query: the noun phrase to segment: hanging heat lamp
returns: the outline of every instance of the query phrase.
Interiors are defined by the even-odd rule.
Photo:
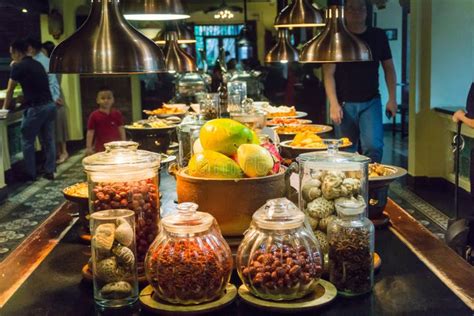
[[[73,34],[57,46],[52,53],[50,59],[50,72],[57,73],[110,74],[137,73],[150,73],[164,71],[164,55],[158,46],[129,24],[122,16],[119,6],[119,0],[110,0],[106,1],[92,0],[90,12],[86,22]]]
[[[316,36],[303,46],[299,59],[300,62],[305,63],[307,62],[320,63],[359,62],[372,61],[372,55],[370,49],[367,44],[349,31],[345,25],[344,16],[344,0],[328,0],[328,7],[327,12],[326,27],[320,35]]]
[[[174,30],[166,33],[166,44],[164,49],[166,57],[165,58],[165,62],[167,71],[171,73],[175,73],[192,72],[196,71],[196,66],[195,59],[190,55],[180,48],[177,39],[177,34]]]
[[[144,21],[162,21],[186,19],[191,16],[185,12],[182,5],[181,0],[123,0],[123,10],[124,16],[127,20]]]
[[[166,33],[169,31],[175,31],[177,34],[177,38],[178,44],[192,44],[196,43],[196,40],[194,34],[191,29],[189,29],[184,23],[173,21],[168,23],[163,29],[159,31],[155,38],[153,40],[156,44],[160,45],[164,45],[166,41]]]
[[[265,63],[273,63],[280,62],[280,63],[297,62],[298,60],[298,52],[291,44],[289,40],[289,31],[286,29],[278,29],[278,40],[275,46],[269,51],[265,57]]]
[[[313,5],[310,0],[293,0],[292,3],[288,4],[278,15],[275,20],[275,28],[290,28],[313,27],[319,27],[325,25],[323,18],[320,12]]]

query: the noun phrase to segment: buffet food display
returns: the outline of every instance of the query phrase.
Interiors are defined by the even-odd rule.
[[[369,164],[369,158],[357,154],[338,152],[339,148],[353,145],[348,138],[324,140],[316,134],[331,131],[331,127],[323,125],[308,125],[312,121],[293,118],[299,114],[294,107],[273,107],[266,104],[259,113],[259,126],[248,124],[239,117],[210,119],[202,115],[186,116],[180,124],[166,116],[186,113],[187,108],[170,106],[146,112],[152,117],[127,126],[127,130],[154,130],[176,128],[179,145],[178,162],[175,173],[178,204],[176,211],[160,219],[159,178],[160,154],[139,150],[136,142],[113,142],[106,145],[106,151],[84,158],[83,163],[88,182],[67,188],[63,194],[87,198],[92,219],[92,267],[94,279],[94,295],[97,302],[104,306],[128,305],[138,298],[137,273],[145,273],[149,286],[145,290],[148,301],[169,306],[184,307],[192,311],[194,306],[204,306],[215,304],[228,294],[233,266],[243,284],[238,293],[275,305],[277,310],[289,302],[305,302],[309,298],[328,290],[331,283],[321,280],[325,272],[341,296],[353,296],[370,292],[373,286],[374,228],[367,216],[369,178],[393,176],[392,166]],[[266,123],[277,125],[273,128],[281,135],[294,135],[294,139],[282,142],[280,148],[260,132]],[[292,189],[289,180],[291,173],[299,173],[299,190]],[[229,238],[237,239],[235,267],[228,242]],[[279,149],[283,157],[297,161],[289,168],[283,167]],[[298,201],[297,207],[288,198]]]

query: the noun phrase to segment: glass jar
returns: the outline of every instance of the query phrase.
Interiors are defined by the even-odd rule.
[[[242,101],[242,105],[238,111],[231,112],[230,115],[231,118],[241,123],[254,130],[259,134],[266,125],[266,112],[258,110],[254,105],[254,100],[247,98]]]
[[[357,198],[361,196],[367,205],[368,191],[368,164],[370,159],[364,156],[357,154],[345,152],[339,152],[337,147],[341,144],[341,140],[333,140],[329,139],[324,141],[328,148],[327,151],[306,153],[299,155],[296,159],[299,165],[300,190],[299,191],[299,206],[307,215],[313,229],[319,231],[318,227],[322,222],[325,226],[327,221],[322,221],[335,213],[335,202],[353,197]],[[324,227],[321,231],[327,231]]]
[[[374,226],[371,221],[364,216],[366,209],[366,204],[362,199],[351,198],[353,199],[338,201],[336,207],[338,217],[329,223],[328,228],[329,258],[329,267],[330,281],[336,286],[338,293],[344,296],[354,296],[364,294],[370,292],[374,284],[374,266],[373,262],[374,246]]]
[[[185,118],[181,124],[177,128],[177,132],[179,147],[178,160],[178,164],[179,168],[186,168],[194,152],[193,147],[196,140],[199,139],[199,135],[201,128],[207,121],[202,115],[193,115]]]
[[[318,242],[305,220],[305,215],[291,202],[285,198],[280,198],[267,201],[265,205],[255,212],[250,227],[246,232],[243,240],[238,249],[236,263],[238,274],[240,278],[252,294],[265,299],[278,301],[283,300],[291,300],[300,298],[315,290],[322,272],[322,260]]]
[[[216,299],[223,295],[226,286],[230,279],[233,264],[231,251],[223,237],[216,221],[209,213],[197,212],[198,205],[194,203],[182,203],[177,206],[177,211],[167,216],[162,219],[160,233],[150,248],[146,258],[146,275],[149,282],[154,289],[156,294],[159,298],[172,303],[184,305],[198,304]]]
[[[140,270],[143,266],[143,262],[149,246],[157,235],[159,216],[159,194],[158,171],[160,164],[160,155],[149,151],[138,150],[138,144],[134,142],[124,141],[105,143],[106,151],[94,154],[83,159],[83,165],[88,177],[89,199],[89,208],[90,214],[100,210],[117,209],[128,209],[135,212],[137,248],[137,261]]]
[[[96,212],[91,215],[90,222],[92,237],[91,242],[92,264],[94,291],[94,297],[97,304],[104,307],[120,307],[132,304],[138,299],[138,287],[136,263],[135,238],[135,218],[134,211],[118,209],[116,210],[108,210]]]

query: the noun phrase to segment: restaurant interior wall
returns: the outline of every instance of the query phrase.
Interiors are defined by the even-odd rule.
[[[446,77],[446,74],[439,72],[439,68],[433,66],[432,61],[433,49],[432,42],[445,39],[456,34],[438,34],[434,32],[433,22],[447,24],[454,21],[433,21],[438,16],[433,13],[433,4],[436,9],[438,2],[452,3],[452,1],[444,0],[423,0],[419,1],[411,1],[410,28],[411,35],[410,44],[410,81],[409,126],[409,175],[416,177],[441,178],[454,183],[453,166],[453,154],[451,150],[451,142],[457,126],[451,120],[451,115],[441,114],[432,109],[432,101],[431,97],[435,88],[432,84],[432,77],[442,77],[447,81],[456,79]],[[455,19],[452,13],[456,10],[453,5],[445,6],[445,16],[450,16]],[[442,51],[453,50],[453,57],[464,53],[456,47],[444,47]],[[460,186],[469,192],[469,180],[461,177]],[[474,131],[464,126],[462,130],[463,134],[469,137],[474,137]],[[447,96],[452,95],[451,91],[444,89]],[[451,104],[460,108],[464,107],[464,104]],[[468,91],[463,92],[464,103]],[[443,59],[436,62],[445,62]]]
[[[431,108],[435,107],[456,106],[461,108],[465,106],[467,93],[474,77],[474,1],[470,0],[458,0],[454,1],[444,0],[433,1],[432,12],[432,54],[431,59],[432,69],[431,84],[432,88],[431,95]]]

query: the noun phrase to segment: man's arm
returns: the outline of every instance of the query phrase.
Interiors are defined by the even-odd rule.
[[[385,79],[386,84],[389,95],[389,99],[386,105],[386,110],[391,113],[392,117],[396,115],[398,105],[396,95],[396,75],[395,68],[393,63],[393,59],[388,59],[383,61],[382,62],[382,66],[384,71]]]
[[[124,126],[122,125],[123,126],[119,126],[119,131],[121,140],[124,141],[126,140],[126,135]]]
[[[452,118],[453,122],[457,123],[458,122],[460,121],[465,124],[471,128],[474,128],[474,119],[471,119],[467,117],[465,112],[463,110],[459,110],[455,112]]]
[[[337,98],[336,89],[335,75],[336,65],[334,64],[323,64],[323,72],[324,84],[327,96],[329,100],[330,106],[330,115],[331,119],[335,124],[339,124],[342,122],[343,114],[342,109]]]
[[[14,105],[12,106],[12,102],[14,90],[17,84],[17,83],[15,80],[11,79],[9,79],[7,87],[6,96],[3,105],[2,109],[10,109],[8,108],[14,107]]]
[[[60,87],[57,78],[58,77],[54,74],[48,74],[48,78],[49,86],[51,94],[53,101],[54,102],[60,105],[64,104],[60,97]]]

